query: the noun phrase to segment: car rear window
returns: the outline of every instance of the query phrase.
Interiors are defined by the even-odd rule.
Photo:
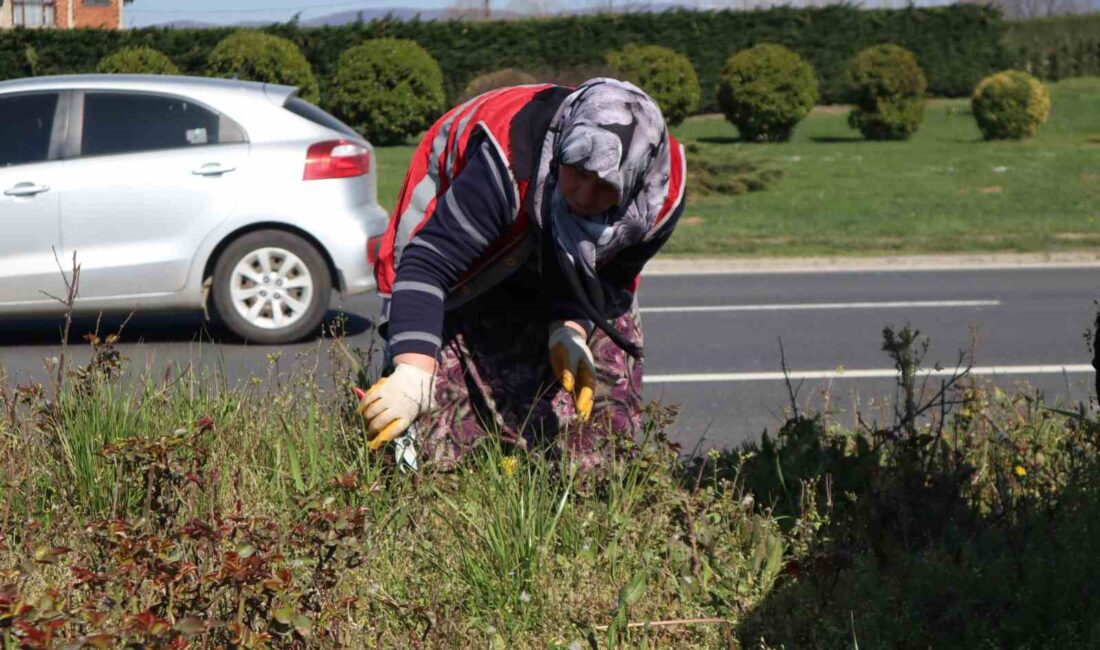
[[[298,97],[290,97],[284,104],[284,108],[293,113],[316,124],[358,139],[363,137],[352,128],[320,108]]]
[[[55,112],[57,107],[58,97],[57,93],[45,93],[0,97],[0,124],[4,125],[0,132],[0,167],[46,161],[48,157]]]
[[[88,91],[84,97],[83,127],[81,152],[84,156],[122,154],[220,144],[232,144],[248,142],[242,127],[227,116],[182,97],[144,93]]]
[[[219,115],[187,100],[173,97],[128,93],[91,92],[85,95],[82,146],[82,155],[106,155],[178,148],[219,143]]]

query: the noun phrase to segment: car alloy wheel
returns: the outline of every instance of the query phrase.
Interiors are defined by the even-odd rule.
[[[280,329],[292,326],[304,316],[309,308],[314,289],[314,281],[306,264],[290,251],[276,247],[264,247],[248,253],[235,266],[231,274],[230,293],[233,305],[239,315],[253,326],[265,329]]]
[[[233,240],[218,256],[212,275],[212,299],[219,318],[232,332],[248,342],[262,344],[284,344],[302,340],[319,333],[318,329],[327,311],[333,286],[330,270],[318,247],[294,234],[276,230],[260,230],[244,234]]]

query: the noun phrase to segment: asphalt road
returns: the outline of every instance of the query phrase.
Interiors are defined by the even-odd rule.
[[[983,379],[1011,387],[1029,385],[1044,392],[1048,400],[1075,403],[1089,397],[1093,379],[1084,334],[1093,321],[1100,292],[1100,268],[1010,269],[1012,270],[835,272],[647,276],[640,292],[646,339],[646,397],[683,406],[673,435],[687,448],[732,445],[778,427],[790,402],[781,373],[780,340],[798,392],[799,408],[828,408],[835,421],[851,425],[858,409],[866,420],[890,418],[888,400],[893,397],[892,361],[881,351],[883,327],[911,324],[931,341],[925,365],[955,366],[960,350],[974,349],[974,364]],[[207,329],[198,315],[138,315],[127,325],[120,348],[136,365],[160,373],[170,361],[177,366],[219,367],[233,380],[268,374],[270,353],[282,351],[279,369],[285,373],[295,364],[318,364],[323,371],[329,367],[323,344],[311,343],[276,348],[219,342],[227,336]],[[59,319],[9,319],[0,326],[0,366],[13,381],[42,380],[46,375],[43,362],[59,352]],[[333,308],[347,313],[350,344],[366,349],[373,343],[370,319],[377,311],[377,297],[364,296]],[[75,325],[73,340],[94,327],[95,320],[82,319]],[[117,326],[122,318],[106,318],[100,330],[106,332]],[[77,361],[88,358],[87,349],[77,346]]]
[[[1073,403],[1088,398],[1093,379],[1084,334],[1097,314],[1093,301],[1100,297],[1100,269],[1046,269],[687,276],[650,278],[644,284],[645,306],[733,306],[731,311],[664,311],[645,313],[650,397],[684,404],[680,425],[684,442],[691,445],[704,433],[710,444],[730,444],[777,428],[789,403],[785,382],[774,376],[781,368],[780,340],[790,372],[811,376],[801,380],[799,407],[823,409],[827,398],[832,417],[842,424],[854,424],[857,405],[866,420],[891,418],[892,411],[883,401],[893,399],[895,384],[892,360],[881,350],[883,327],[913,325],[930,341],[925,366],[956,367],[960,351],[973,349],[973,363],[982,378],[1010,388],[1026,384],[1044,392],[1047,399]]]

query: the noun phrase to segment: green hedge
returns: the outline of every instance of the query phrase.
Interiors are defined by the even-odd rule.
[[[913,51],[928,78],[930,94],[965,97],[983,76],[1014,64],[1001,42],[1004,26],[997,11],[972,4],[946,7],[862,10],[847,5],[807,9],[786,7],[752,11],[633,13],[490,22],[381,20],[335,27],[305,28],[293,23],[270,26],[264,30],[290,39],[301,47],[321,84],[322,102],[326,103],[341,53],[368,39],[386,37],[410,39],[424,46],[442,66],[448,97],[453,100],[473,77],[509,66],[529,70],[556,70],[602,62],[604,54],[632,43],[665,46],[689,57],[700,77],[703,110],[716,110],[715,92],[721,68],[734,52],[765,42],[784,44],[808,60],[819,76],[823,101],[834,102],[844,99],[846,65],[863,48],[888,41]],[[6,30],[0,34],[0,78],[72,72],[90,72],[104,55],[126,46],[146,45],[167,54],[186,74],[204,74],[208,52],[233,29],[177,30],[149,28],[117,31]],[[33,71],[25,52],[30,45],[38,56]]]
[[[455,104],[462,103],[477,96],[495,89],[519,85],[528,85],[540,82],[535,76],[525,71],[514,68],[505,68],[500,70],[483,74],[471,80],[465,87],[456,99]]]
[[[1037,78],[1023,71],[1008,70],[987,77],[979,83],[972,96],[971,107],[979,128],[986,140],[1011,139],[1021,139],[1035,136],[1040,125],[1048,120],[1051,108],[1051,100],[1049,92]]]
[[[307,101],[316,102],[320,99],[318,85],[310,64],[292,41],[276,36],[249,30],[241,30],[230,35],[217,44],[210,54],[207,73],[213,76],[294,86],[298,87],[300,96]]]
[[[701,93],[698,77],[690,60],[673,50],[659,46],[639,46],[631,44],[622,50],[608,53],[606,59],[616,78],[632,82],[647,93],[657,103],[669,125],[676,126],[698,109]]]
[[[125,48],[104,57],[97,65],[97,72],[116,74],[151,74],[174,75],[179,74],[179,69],[164,54],[147,47],[136,47],[132,48]]]
[[[774,44],[762,44],[734,54],[723,69],[718,94],[719,104],[728,121],[736,126],[742,139],[746,141],[765,142],[787,141],[796,125],[813,109],[819,97],[818,83],[812,67],[795,52],[783,46]]]
[[[924,95],[927,83],[922,71],[911,52],[892,44],[885,44],[869,48],[860,53],[853,62],[850,71],[854,106],[848,117],[849,125],[858,130],[869,140],[905,140],[918,130],[924,115]]]
[[[1056,81],[1063,78],[1100,75],[1100,13],[1087,14],[1011,22],[1007,26],[1004,43],[1016,59],[1016,66],[1043,80]]]
[[[438,63],[418,44],[409,40],[386,38],[369,41],[349,49],[342,53],[335,81],[332,104],[336,114],[374,143],[384,146],[397,144],[427,128],[444,110],[442,76]]]

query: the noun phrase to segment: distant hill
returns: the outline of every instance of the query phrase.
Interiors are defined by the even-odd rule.
[[[388,17],[403,21],[418,19],[422,21],[444,20],[455,17],[448,10],[442,9],[389,8],[387,9],[371,9],[344,11],[329,15],[301,21],[303,25],[312,26],[320,26],[324,25],[337,26],[355,22],[361,14],[363,20],[367,22]],[[492,19],[503,20],[510,20],[523,18],[524,14],[512,11],[502,10],[493,10]]]
[[[153,27],[159,27],[179,29],[196,29],[221,27],[223,25],[197,21],[181,20],[183,21],[172,21],[151,26]]]
[[[448,18],[446,9],[421,9],[401,7],[391,8],[373,8],[357,10],[343,11],[321,17],[306,19],[301,21],[303,25],[311,26],[334,25],[342,25],[355,22],[361,14],[363,21],[368,21],[380,19],[390,16],[395,19],[405,21],[416,19],[427,21]]]
[[[366,22],[391,17],[397,20],[406,21],[417,19],[424,21],[431,21],[452,18],[447,9],[426,9],[402,7],[392,7],[390,8],[368,8],[360,10],[343,11],[323,16],[301,20],[302,25],[311,27],[324,26],[337,26],[353,23],[361,18]],[[158,27],[187,28],[249,27],[255,27],[269,24],[262,21],[245,21],[229,24],[218,24],[201,21],[182,20],[159,24]],[[520,13],[507,11],[494,11],[493,17],[497,19],[512,19],[522,17]]]
[[[210,22],[182,20],[183,21],[175,21],[149,26],[156,27],[180,29],[203,29],[233,27],[247,28],[256,27],[262,27],[271,23],[264,21],[246,21],[230,24],[208,23]]]
[[[455,17],[449,9],[428,9],[404,7],[389,7],[387,8],[368,8],[347,10],[318,17],[302,19],[301,24],[305,26],[337,26],[352,23],[361,18],[367,22],[388,17],[403,21],[418,19],[424,21],[444,20]],[[181,20],[161,24],[156,26],[180,28],[253,27],[263,26],[270,23],[263,21],[243,21],[227,25],[201,21]],[[643,4],[634,3],[631,11],[647,11],[656,13],[676,9],[695,9],[692,7],[670,2],[658,2]],[[525,17],[519,12],[503,10],[493,10],[492,17],[498,20],[510,20]],[[591,8],[585,8],[580,10],[564,11],[563,14],[572,15],[592,13],[598,10]],[[1089,0],[1096,9],[1100,11],[1100,0]],[[775,0],[775,4],[780,4],[780,0]]]
[[[384,18],[388,16],[398,20],[407,21],[416,19],[427,21],[447,19],[454,16],[446,9],[426,9],[403,7],[391,7],[387,8],[368,8],[343,11],[319,17],[303,19],[300,24],[307,26],[337,26],[352,23],[361,18],[367,22]],[[210,28],[231,26],[236,27],[252,27],[261,26],[268,23],[253,21],[244,21],[229,25],[187,20],[167,22],[157,26],[179,28]],[[492,15],[494,19],[510,20],[525,17],[521,13],[504,10],[494,10]],[[651,4],[647,7],[648,11],[658,12],[679,7],[670,3]],[[565,14],[588,13],[594,10],[588,9],[583,11],[566,11]]]

